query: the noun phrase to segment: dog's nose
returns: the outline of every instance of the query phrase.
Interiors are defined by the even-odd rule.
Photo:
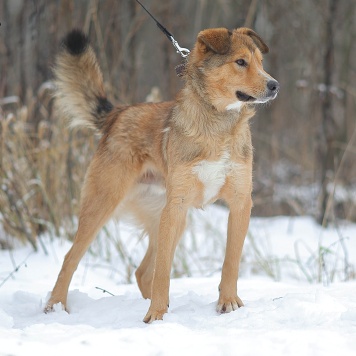
[[[278,93],[280,86],[278,82],[274,80],[271,80],[267,82],[267,88],[274,94]]]

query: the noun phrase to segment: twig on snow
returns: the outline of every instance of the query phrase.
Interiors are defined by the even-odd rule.
[[[104,293],[110,294],[111,296],[115,296],[115,295],[106,290],[99,287],[94,287],[99,290],[100,290]]]
[[[26,265],[28,258],[35,252],[33,251],[28,254],[28,255],[20,264],[16,266],[14,270],[4,279],[3,280],[0,284],[0,288],[16,273],[19,271],[19,270],[23,265],[27,267],[27,263]]]

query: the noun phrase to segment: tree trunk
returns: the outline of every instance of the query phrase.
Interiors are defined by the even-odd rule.
[[[333,111],[333,95],[331,91],[332,81],[332,75],[335,69],[334,66],[334,28],[335,16],[337,8],[337,0],[329,0],[325,31],[325,42],[326,46],[323,61],[323,71],[324,73],[323,84],[320,88],[321,101],[322,133],[320,149],[321,175],[321,202],[319,220],[320,224],[325,225],[331,217],[333,202],[333,193],[330,189],[330,185],[333,181],[335,168],[335,154],[336,126]]]

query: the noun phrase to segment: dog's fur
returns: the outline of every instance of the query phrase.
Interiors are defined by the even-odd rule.
[[[231,312],[244,304],[237,295],[237,280],[241,253],[250,218],[252,182],[252,149],[249,120],[254,114],[254,104],[266,102],[276,97],[280,85],[262,68],[262,53],[268,53],[268,47],[256,33],[246,28],[240,28],[231,32],[224,28],[201,30],[187,62],[184,75],[185,85],[174,101],[155,104],[147,103],[130,106],[113,106],[106,98],[102,75],[94,53],[86,36],[78,30],[74,30],[65,38],[55,66],[57,106],[61,112],[70,118],[73,126],[80,125],[92,128],[102,134],[97,150],[88,169],[82,191],[78,230],[72,247],[66,256],[59,277],[44,311],[51,311],[54,304],[59,303],[66,307],[68,289],[73,274],[79,262],[100,229],[115,212],[130,212],[149,235],[148,251],[136,272],[137,282],[144,298],[151,298],[151,305],[143,321],[150,322],[162,318],[167,311],[169,302],[170,271],[175,249],[185,227],[187,211],[191,207],[200,208],[219,199],[224,200],[230,209],[226,252],[219,289],[218,312]]]

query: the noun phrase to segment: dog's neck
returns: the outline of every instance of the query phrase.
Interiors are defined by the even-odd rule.
[[[240,110],[231,110],[219,111],[209,103],[208,98],[194,84],[190,83],[188,78],[185,88],[182,89],[177,98],[177,110],[173,110],[173,115],[172,119],[175,126],[187,136],[191,136],[197,138],[212,137],[233,134],[237,126],[241,126],[247,123],[250,118],[254,115],[255,111],[251,105],[243,105]]]

